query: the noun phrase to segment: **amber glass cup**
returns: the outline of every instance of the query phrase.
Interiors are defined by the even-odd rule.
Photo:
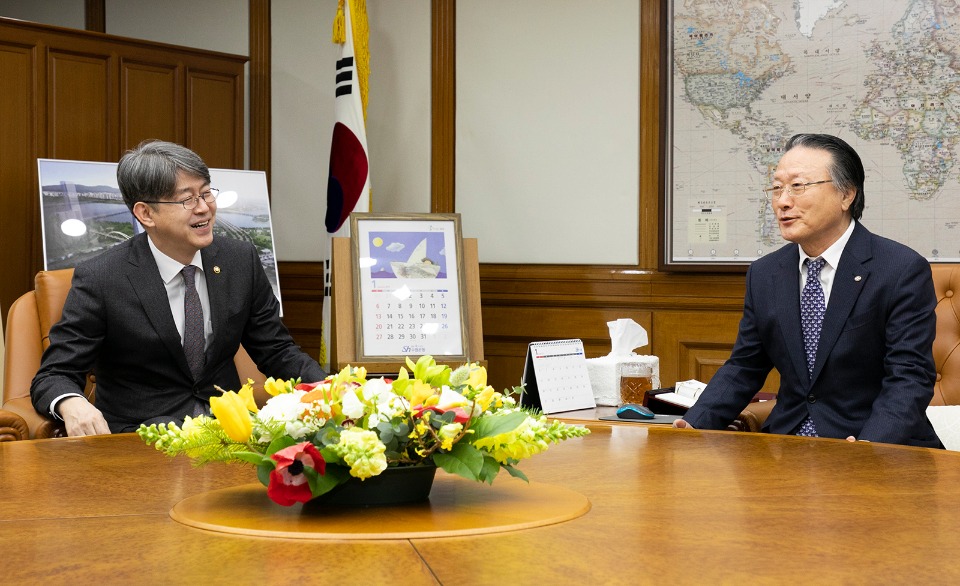
[[[618,375],[620,398],[620,405],[631,403],[636,404],[642,404],[646,392],[653,389],[653,366],[647,363],[633,362],[622,362],[618,368]]]

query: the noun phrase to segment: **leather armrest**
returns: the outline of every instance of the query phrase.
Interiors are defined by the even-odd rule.
[[[8,400],[2,408],[19,416],[26,424],[31,433],[25,435],[23,439],[36,439],[56,437],[66,437],[66,431],[63,422],[40,414],[35,410],[29,397],[22,397]]]
[[[22,417],[15,413],[7,410],[0,409],[0,442],[11,441],[17,441],[29,438],[29,429]]]
[[[741,413],[738,417],[729,427],[730,430],[759,433],[765,421],[776,403],[775,399],[750,403]]]

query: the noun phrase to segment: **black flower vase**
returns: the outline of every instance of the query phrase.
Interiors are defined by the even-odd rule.
[[[344,483],[304,504],[303,511],[316,511],[334,506],[384,506],[405,504],[426,501],[429,497],[437,467],[432,462],[414,466],[392,467],[386,469],[379,475],[363,480],[352,477]]]

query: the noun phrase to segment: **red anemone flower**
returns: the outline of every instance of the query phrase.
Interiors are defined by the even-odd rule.
[[[325,461],[314,445],[309,442],[303,442],[275,452],[271,457],[277,463],[276,467],[270,474],[270,479],[267,489],[268,498],[283,506],[290,506],[298,502],[307,502],[313,498],[304,469],[308,467],[314,469],[321,475],[325,473]]]

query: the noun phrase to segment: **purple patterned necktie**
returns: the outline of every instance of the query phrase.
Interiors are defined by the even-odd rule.
[[[819,277],[821,271],[826,261],[820,257],[816,259],[807,259],[805,262],[808,268],[806,282],[801,295],[800,304],[800,312],[808,370],[808,375],[812,377],[825,309],[825,298]],[[809,416],[802,422],[796,434],[814,437],[818,435],[812,420]]]
[[[184,299],[184,336],[183,349],[189,366],[195,380],[199,379],[205,361],[204,354],[204,327],[203,310],[195,284],[195,266],[189,265],[183,268],[181,272],[183,277],[185,286]]]

